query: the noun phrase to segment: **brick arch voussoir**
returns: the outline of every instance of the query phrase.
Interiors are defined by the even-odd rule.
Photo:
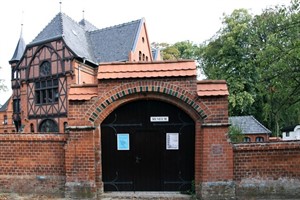
[[[93,104],[87,112],[86,115],[88,119],[91,123],[97,124],[102,121],[107,117],[108,113],[110,113],[117,107],[125,102],[135,99],[142,99],[137,95],[150,94],[155,94],[168,96],[173,99],[177,99],[177,101],[184,104],[193,110],[204,120],[210,113],[209,109],[201,102],[197,101],[198,97],[183,89],[173,84],[157,81],[139,81],[135,82],[121,85],[118,87],[105,93],[104,95],[100,96],[98,100]]]

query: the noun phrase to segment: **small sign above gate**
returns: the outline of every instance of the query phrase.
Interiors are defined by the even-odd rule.
[[[150,118],[150,122],[169,122],[169,117],[167,116],[151,116]]]

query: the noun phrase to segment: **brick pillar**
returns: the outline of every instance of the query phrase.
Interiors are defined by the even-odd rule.
[[[202,199],[230,199],[234,198],[235,194],[235,185],[233,181],[233,152],[232,145],[228,141],[227,136],[228,128],[228,124],[203,124],[202,127],[203,140],[202,153],[202,182],[198,186],[197,195]]]
[[[70,132],[66,147],[65,154],[66,177],[65,194],[66,198],[75,199],[82,199],[87,198],[92,199],[96,198],[97,194],[96,180],[95,157],[95,145],[94,138],[95,130],[92,129],[92,127],[69,127]]]

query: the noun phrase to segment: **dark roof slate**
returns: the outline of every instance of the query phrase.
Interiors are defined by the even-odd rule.
[[[8,107],[11,96],[0,108],[0,112],[6,111]]]
[[[9,62],[9,63],[18,62],[21,58],[23,55],[24,51],[26,47],[26,44],[22,36],[22,33],[17,44],[16,48],[12,57],[10,61]]]
[[[94,63],[118,61],[128,61],[128,53],[134,49],[139,31],[143,21],[143,19],[138,20],[103,29],[99,29],[86,20],[84,19],[77,23],[64,13],[58,13],[51,21],[38,35],[29,45],[33,45],[60,37],[62,37],[71,50],[79,57],[84,58]]]
[[[95,61],[95,58],[94,58],[92,53],[89,48],[89,45],[88,40],[86,36],[86,32],[81,25],[70,18],[70,17],[63,13],[58,13],[52,20],[38,35],[30,44],[31,45],[49,40],[56,38],[61,37],[65,40],[66,43],[77,56],[80,57],[85,58],[91,61]]]
[[[88,21],[84,19],[82,19],[79,23],[84,30],[87,31],[93,31],[98,30],[98,28]]]
[[[234,117],[229,117],[229,120],[232,125],[241,128],[243,134],[271,134],[271,131],[264,126],[252,116],[232,116]]]
[[[136,39],[142,20],[137,20],[131,22],[122,24],[115,26],[102,29],[95,31],[90,32],[89,35],[91,42],[92,48],[96,58],[97,58],[97,62],[103,62],[124,61],[128,61],[128,56],[130,51],[132,51],[135,45]]]

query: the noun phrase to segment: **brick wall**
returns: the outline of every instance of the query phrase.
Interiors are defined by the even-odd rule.
[[[95,137],[94,130],[78,130],[70,130],[68,141],[66,147],[65,157],[66,177],[66,191],[65,193],[66,197],[71,198],[73,197],[90,198],[94,197],[96,193],[96,166],[97,168],[95,157],[96,159]]]
[[[299,198],[300,196],[300,146],[300,141],[293,141],[289,142],[260,143],[244,144],[234,144],[234,179],[236,183],[237,196],[266,196],[275,195],[276,197],[287,198]]]
[[[63,195],[65,180],[65,173],[64,156],[65,158],[64,148],[66,136],[62,134],[58,135],[54,134],[0,134],[0,192],[9,192],[32,193],[32,192],[62,196]]]

